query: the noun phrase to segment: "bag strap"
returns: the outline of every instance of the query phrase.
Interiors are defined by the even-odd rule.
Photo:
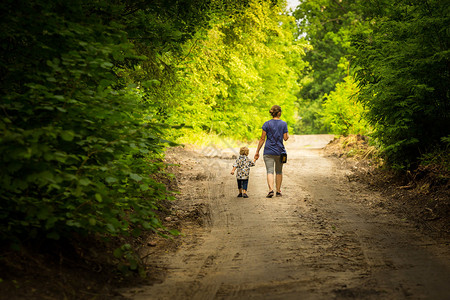
[[[275,132],[271,126],[270,123],[271,123],[270,121],[272,120],[269,120],[269,129],[274,133],[275,133]],[[283,147],[284,148],[284,146],[283,133],[281,136],[281,139]],[[286,154],[286,150],[284,149],[284,153],[283,151],[282,154]],[[273,134],[273,137],[276,138],[279,136],[274,137],[276,136]]]

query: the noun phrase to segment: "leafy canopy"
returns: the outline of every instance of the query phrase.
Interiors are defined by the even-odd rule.
[[[368,119],[374,127],[374,136],[380,143],[391,164],[401,168],[414,167],[421,153],[425,153],[436,145],[445,146],[441,139],[449,135],[450,122],[449,57],[449,36],[448,25],[450,21],[449,7],[442,1],[381,1],[373,1],[374,5],[367,9],[371,19],[367,26],[361,28],[353,38],[354,55],[357,66],[356,77],[360,83],[360,94],[359,99],[368,109]]]

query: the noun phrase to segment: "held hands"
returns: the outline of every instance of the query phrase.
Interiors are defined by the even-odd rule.
[[[255,163],[257,159],[258,160],[260,155],[258,154],[260,153],[256,153],[254,157],[254,161]]]

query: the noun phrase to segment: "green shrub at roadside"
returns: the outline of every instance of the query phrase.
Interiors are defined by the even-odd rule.
[[[134,54],[123,27],[118,21],[101,19],[96,9],[113,14],[121,6],[90,7],[89,2],[71,1],[61,3],[5,1],[1,5],[2,11],[7,12],[1,20],[2,28],[0,49],[2,58],[0,88],[1,105],[0,134],[0,231],[3,240],[23,241],[30,238],[47,238],[56,239],[74,232],[108,235],[128,234],[131,229],[156,230],[162,226],[154,214],[158,200],[167,198],[165,186],[154,180],[154,174],[162,170],[161,155],[163,148],[160,127],[147,116],[148,106],[132,88],[125,86],[120,76],[122,68],[131,67],[144,58]]]
[[[320,113],[323,123],[327,128],[327,132],[344,135],[353,134],[366,134],[370,132],[370,126],[364,118],[364,116],[367,112],[361,103],[357,101],[358,89],[357,85],[351,76],[345,78],[344,82],[336,84],[336,90],[329,93],[324,96],[323,110]]]

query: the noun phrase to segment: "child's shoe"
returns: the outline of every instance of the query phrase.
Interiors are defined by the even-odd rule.
[[[239,193],[237,197],[243,197],[243,194],[241,193]]]
[[[241,196],[244,198],[249,198],[249,196],[245,193]]]

